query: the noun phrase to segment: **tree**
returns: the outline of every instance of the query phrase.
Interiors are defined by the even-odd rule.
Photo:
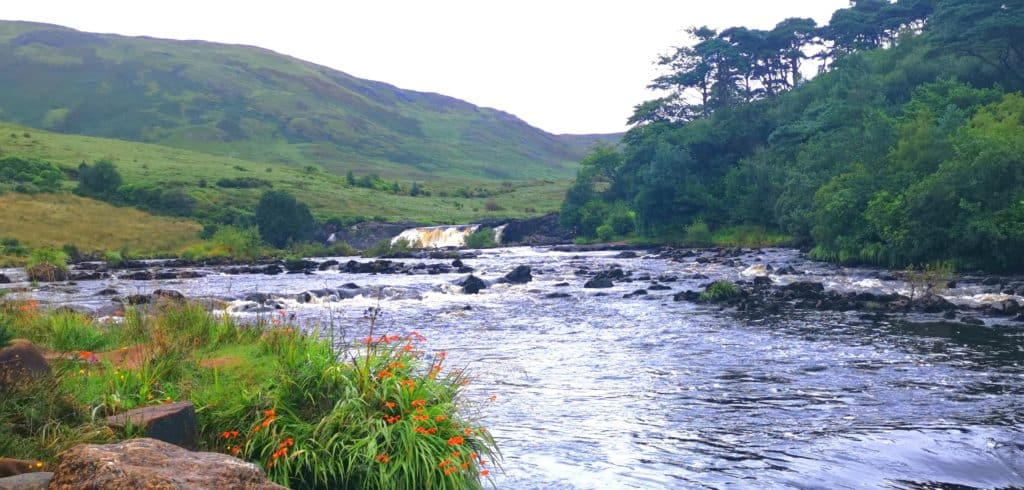
[[[285,191],[268,191],[261,196],[256,209],[256,220],[259,233],[262,240],[278,248],[285,247],[289,241],[296,241],[304,239],[314,227],[314,220],[307,206],[303,203],[299,202],[289,193]]]
[[[122,183],[122,178],[113,163],[108,160],[101,160],[90,166],[83,162],[78,169],[78,192],[84,195],[98,197],[108,197],[113,196]]]

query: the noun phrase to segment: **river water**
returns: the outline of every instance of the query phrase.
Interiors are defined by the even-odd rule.
[[[333,325],[332,335],[354,340],[367,334],[367,310],[381,308],[376,330],[398,333],[416,330],[429,338],[428,348],[447,351],[449,365],[465,367],[474,377],[465,394],[470,413],[492,431],[505,458],[493,482],[501,489],[678,488],[1024,488],[1024,323],[985,317],[985,326],[969,326],[923,315],[865,320],[863,312],[788,312],[784,315],[742,315],[715,307],[672,301],[672,294],[718,279],[747,280],[764,265],[793,267],[797,274],[771,276],[778,283],[813,280],[840,291],[905,292],[907,286],[884,271],[840,267],[808,261],[792,250],[751,251],[730,262],[698,263],[697,257],[676,261],[647,257],[617,259],[614,252],[564,253],[528,248],[486,250],[479,258],[465,260],[483,279],[495,280],[521,263],[533,267],[534,281],[524,285],[494,284],[477,295],[463,295],[453,283],[464,275],[358,275],[327,271],[312,274],[231,276],[210,271],[204,278],[169,281],[93,281],[20,293],[46,302],[75,304],[96,309],[110,304],[96,292],[111,286],[125,295],[173,288],[190,297],[215,297],[230,301],[235,314],[247,317],[245,294],[259,292],[277,294],[288,312],[305,325]],[[675,276],[679,281],[663,283],[672,289],[628,299],[623,295],[651,285],[650,280],[621,283],[608,290],[583,289],[579,269],[599,270],[617,264],[637,276]],[[956,288],[943,293],[952,301],[967,304],[1022,297],[1002,294],[1001,288],[962,278]],[[319,298],[305,304],[289,299],[306,290],[338,288],[347,282],[366,288],[353,299]],[[569,298],[546,298],[552,292],[567,293]]]

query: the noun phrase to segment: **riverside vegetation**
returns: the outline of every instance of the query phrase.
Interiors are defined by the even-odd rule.
[[[603,239],[634,235],[645,241],[708,242],[711,233],[743,228],[792,237],[791,243],[809,248],[816,259],[900,267],[936,263],[951,264],[957,269],[1024,270],[1024,161],[1024,2],[996,0],[858,0],[835,12],[827,25],[819,26],[811,19],[785,19],[771,30],[690,28],[695,45],[676,49],[659,60],[666,73],[651,84],[671,95],[638,105],[620,146],[599,148],[586,158],[561,208],[563,223],[584,236]],[[818,63],[820,75],[806,80],[802,66]]]
[[[465,372],[447,367],[444,352],[428,353],[424,348],[426,339],[416,332],[393,334],[374,332],[371,322],[370,337],[346,347],[333,325],[305,332],[288,323],[286,311],[276,312],[253,324],[241,323],[227,316],[214,316],[197,305],[168,300],[146,310],[128,308],[109,319],[91,319],[72,311],[43,311],[36,302],[7,299],[0,303],[0,343],[24,337],[56,355],[51,376],[6,387],[0,399],[0,455],[52,462],[60,452],[78,444],[109,442],[131,436],[104,425],[103,418],[132,408],[190,399],[197,407],[201,449],[228,453],[262,466],[273,481],[296,488],[481,488],[499,453],[489,432],[475,423],[459,390],[470,380]]]

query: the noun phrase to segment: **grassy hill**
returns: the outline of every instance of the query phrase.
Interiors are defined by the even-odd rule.
[[[405,179],[515,180],[571,177],[582,154],[603,136],[556,136],[540,130],[511,115],[438,94],[406,91],[384,83],[355,78],[342,72],[255,47],[86,33],[59,26],[0,20],[0,120],[61,132],[147,142],[224,156],[286,164],[299,168],[314,164],[339,175],[349,170]]]
[[[557,210],[568,181],[545,180],[522,182],[494,182],[434,181],[422,186],[432,195],[410,196],[348,185],[344,177],[312,167],[302,168],[280,163],[247,160],[152,144],[50,132],[0,122],[0,156],[13,155],[37,158],[54,163],[70,176],[80,163],[108,159],[115,164],[127,184],[160,188],[181,188],[196,199],[200,217],[211,210],[226,209],[252,210],[261,193],[269,188],[289,191],[307,204],[318,218],[353,217],[381,218],[391,221],[409,220],[432,223],[468,223],[482,218],[501,216],[520,217]],[[264,180],[269,187],[247,188],[220,187],[216,184],[223,179],[247,179]],[[68,191],[75,186],[73,181],[64,181]],[[399,183],[407,190],[411,182],[403,180]]]
[[[186,246],[196,243],[201,226],[192,220],[154,216],[132,208],[116,207],[103,202],[67,194],[46,194],[30,195],[10,193],[0,196],[0,233],[0,238],[15,238],[28,247],[74,245],[84,252],[115,250],[126,248],[140,255],[164,255],[176,253]],[[20,261],[5,256],[0,247],[0,267]]]

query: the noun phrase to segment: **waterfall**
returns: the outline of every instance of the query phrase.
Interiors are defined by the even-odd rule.
[[[426,227],[407,229],[391,240],[393,244],[400,240],[408,241],[413,248],[431,248],[460,247],[464,246],[467,237],[478,230],[479,225],[451,225],[447,226]]]

